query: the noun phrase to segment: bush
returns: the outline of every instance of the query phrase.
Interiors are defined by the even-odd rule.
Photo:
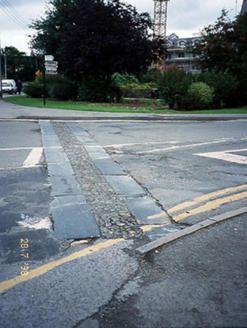
[[[220,71],[222,72],[208,71],[210,72],[205,72],[200,74],[197,78],[198,81],[206,83],[208,85],[214,89],[214,97],[212,105],[212,107],[217,108],[231,107],[233,105],[232,103],[234,98],[236,102],[236,98],[235,94],[239,84],[236,77],[235,77],[231,74],[232,73]]]
[[[86,80],[84,80],[79,88],[78,96],[79,100],[83,101],[96,102],[111,102],[120,101],[122,96],[121,90],[119,86],[115,84],[115,82],[110,79],[104,78],[89,78]]]
[[[196,82],[191,84],[185,97],[184,98],[183,103],[183,107],[186,109],[201,109],[205,108],[211,104],[209,103],[212,103],[214,95],[214,89],[202,82]]]
[[[63,100],[76,99],[77,97],[77,89],[76,85],[66,82],[68,83],[55,83],[50,86],[49,95],[49,96],[53,98],[57,98]]]
[[[148,90],[152,89],[152,87],[149,83],[141,84],[133,83],[129,83],[123,86],[125,87],[122,88],[127,89],[143,90]]]
[[[159,94],[160,98],[163,99],[166,104],[168,104],[171,109],[175,108],[179,110],[182,109],[182,105],[183,99],[187,92],[189,87],[192,82],[192,77],[184,72],[186,71],[180,70],[176,65],[172,65],[174,66],[165,67],[165,69],[157,74],[156,82],[158,86]]]
[[[130,83],[134,83],[138,84],[138,82],[139,82],[137,77],[131,74],[126,73],[122,74],[118,73],[116,73],[112,75],[112,80],[116,86],[119,86],[120,88],[125,87],[123,86]]]
[[[44,89],[43,84],[40,84],[36,82],[34,82],[27,85],[23,88],[24,93],[28,94],[26,95],[32,98],[42,98],[44,94]],[[46,97],[48,96],[47,91],[45,95]]]
[[[73,85],[73,88],[76,89],[72,83],[70,80],[58,75],[46,75],[45,78],[45,97],[53,97],[63,99],[68,99],[75,98],[76,96],[71,87]],[[32,83],[26,86],[23,90],[29,97],[34,98],[39,98],[43,97],[44,93],[43,76],[41,75]],[[58,85],[62,85],[59,89]]]

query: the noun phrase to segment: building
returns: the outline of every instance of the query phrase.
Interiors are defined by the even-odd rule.
[[[171,34],[171,35],[167,37],[167,53],[166,66],[172,65],[174,64],[178,67],[185,70],[186,72],[190,72],[195,73],[200,72],[200,68],[199,61],[198,57],[194,56],[189,49],[194,46],[195,43],[201,40],[200,36],[197,36],[189,38],[180,38],[175,34]]]
[[[246,13],[247,15],[247,0],[243,0],[243,2],[241,10],[240,15],[244,15]]]

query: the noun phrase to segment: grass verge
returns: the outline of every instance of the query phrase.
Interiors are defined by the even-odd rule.
[[[43,99],[31,98],[24,96],[16,96],[12,97],[5,97],[4,101],[19,105],[26,106],[42,108],[54,108],[68,110],[88,111],[107,112],[132,113],[148,113],[171,114],[247,114],[247,108],[226,109],[214,110],[187,111],[174,111],[170,110],[163,106],[161,102],[157,100],[127,100],[120,104],[105,104],[91,103],[72,101],[59,101],[52,99],[46,99],[46,106],[43,105]]]

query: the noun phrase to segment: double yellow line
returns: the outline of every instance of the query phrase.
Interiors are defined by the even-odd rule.
[[[194,215],[210,211],[210,210],[214,210],[220,207],[221,205],[247,198],[247,184],[238,186],[224,189],[213,192],[196,198],[192,201],[182,203],[168,210],[168,214],[172,217],[174,221],[178,222],[181,220]],[[181,211],[187,209],[184,213],[176,214],[176,213]],[[203,203],[206,202],[204,205],[199,205]],[[226,197],[220,197],[224,195]],[[246,190],[243,192],[241,191]]]

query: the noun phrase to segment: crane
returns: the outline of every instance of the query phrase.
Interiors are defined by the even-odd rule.
[[[168,1],[170,0],[154,0],[154,17],[153,26],[154,36],[165,40],[166,36],[167,18],[167,13]]]
[[[168,1],[170,0],[154,0],[154,11],[153,30],[153,34],[154,38],[165,40],[166,40],[166,35],[167,17],[167,13]],[[164,56],[158,56],[157,61],[157,62],[152,64],[152,66],[156,66],[158,68],[163,66],[164,64]]]

